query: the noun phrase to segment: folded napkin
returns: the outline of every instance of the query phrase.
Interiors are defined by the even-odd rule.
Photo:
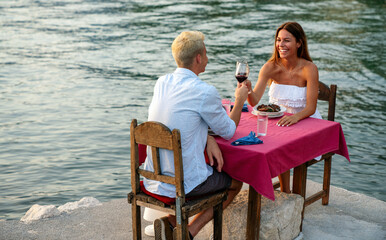
[[[251,131],[249,135],[236,140],[230,144],[234,145],[233,146],[243,145],[247,145],[260,144],[264,142],[257,137],[256,136],[255,132]]]
[[[249,112],[247,104],[246,103],[243,105],[242,112]],[[231,111],[233,109],[233,105],[231,105]]]

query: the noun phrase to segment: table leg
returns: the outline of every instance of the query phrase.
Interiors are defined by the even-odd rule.
[[[306,163],[303,164],[294,168],[293,179],[293,193],[298,194],[302,196],[304,200],[302,213],[301,218],[300,232],[301,230],[302,232],[302,225],[304,216],[306,191],[306,185],[307,171],[307,167]]]
[[[261,202],[261,195],[255,191],[255,189],[251,186],[249,186],[248,203],[247,222],[247,226],[246,239],[248,240],[252,240],[259,239],[260,222]]]

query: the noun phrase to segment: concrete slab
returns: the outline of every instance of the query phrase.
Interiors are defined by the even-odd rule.
[[[131,216],[131,210],[130,206],[125,199],[117,199],[101,204],[103,205],[88,208],[80,209],[70,213],[63,213],[59,216],[39,220],[26,224],[16,220],[4,221],[0,221],[0,240],[41,239],[77,239],[81,240],[88,239],[112,239],[116,240],[123,239],[132,239]],[[332,186],[331,191],[330,204],[327,206],[322,206],[320,200],[306,208],[303,230],[301,238],[309,240],[324,239],[339,240],[386,239],[386,202],[370,197]],[[311,194],[322,186],[317,183],[308,181],[307,190],[307,194]],[[142,229],[149,224],[143,220],[142,225]],[[143,234],[143,239],[154,239]],[[200,233],[196,239],[208,239],[206,238],[200,238]]]

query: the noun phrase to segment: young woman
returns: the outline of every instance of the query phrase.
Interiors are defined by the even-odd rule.
[[[283,106],[287,109],[286,112],[294,114],[289,116],[284,116],[276,123],[280,126],[290,126],[309,116],[317,118],[322,118],[317,109],[317,102],[319,83],[318,70],[316,66],[312,61],[308,51],[306,36],[301,26],[295,22],[286,22],[279,27],[276,32],[275,39],[274,51],[272,56],[263,66],[260,71],[257,83],[248,98],[249,104],[253,106],[259,103],[267,85],[270,85],[269,94],[269,102],[275,104]],[[282,192],[290,192],[289,182],[290,172],[288,171],[279,176]],[[248,79],[247,86],[251,90],[251,83]]]

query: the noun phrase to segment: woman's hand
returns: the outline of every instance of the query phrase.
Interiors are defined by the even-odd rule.
[[[221,172],[224,163],[221,151],[217,143],[214,138],[214,137],[208,135],[207,140],[207,145],[206,149],[209,160],[210,166],[213,166],[216,159],[217,163],[217,167],[216,168],[218,172]]]
[[[251,81],[247,79],[248,80],[246,80],[242,83],[245,83],[248,89],[249,93],[253,91]]]
[[[280,119],[277,123],[278,126],[290,126],[296,123],[300,120],[296,115],[292,115],[290,116],[285,116]]]

